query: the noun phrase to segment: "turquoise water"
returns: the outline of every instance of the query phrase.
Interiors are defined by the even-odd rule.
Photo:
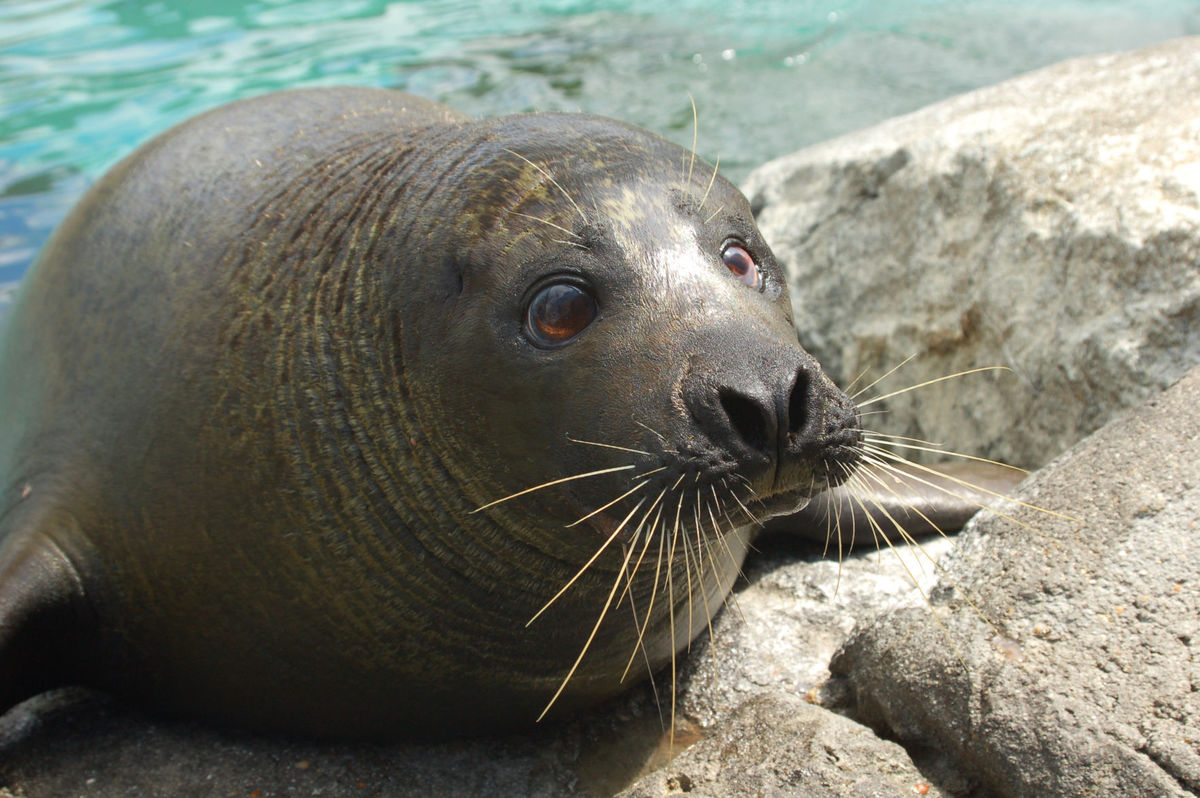
[[[507,0],[489,3],[363,0],[94,2],[0,0],[0,289],[18,279],[59,218],[103,170],[154,133],[196,112],[238,97],[291,86],[350,83],[404,88],[479,116],[528,110],[580,110],[623,118],[690,146],[692,133],[691,95],[699,111],[699,151],[735,180],[772,157],[966,90],[1075,55],[1136,47],[1200,31],[1200,0],[981,0],[972,3],[923,0],[688,0],[672,3],[629,0]]]

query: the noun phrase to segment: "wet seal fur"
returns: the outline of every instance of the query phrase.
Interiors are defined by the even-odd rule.
[[[687,151],[621,122],[583,115],[531,114],[472,122],[437,104],[383,89],[316,89],[278,93],[221,107],[156,137],[108,173],[60,226],[24,283],[0,345],[0,698],[3,707],[59,684],[85,684],[157,710],[247,727],[329,736],[438,736],[516,727],[601,700],[671,663],[723,603],[760,519],[792,510],[849,475],[860,452],[857,410],[798,343],[785,282],[740,192]],[[594,318],[564,341],[540,339],[530,327],[535,300],[553,284],[590,296]],[[749,276],[727,262],[731,245],[754,259]]]

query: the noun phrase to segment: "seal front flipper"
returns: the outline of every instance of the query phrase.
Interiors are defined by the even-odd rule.
[[[842,548],[858,545],[884,546],[883,534],[891,542],[903,542],[906,535],[922,536],[937,532],[946,533],[957,532],[980,509],[994,505],[1008,495],[1025,476],[1023,471],[1009,466],[978,461],[956,461],[927,466],[896,464],[888,470],[871,473],[816,496],[801,510],[765,522],[765,531],[796,534],[835,546],[840,534]],[[903,535],[895,528],[901,526]]]
[[[79,654],[86,609],[81,579],[63,551],[45,534],[19,530],[6,536],[0,547],[0,714],[25,699],[55,687],[80,683]]]

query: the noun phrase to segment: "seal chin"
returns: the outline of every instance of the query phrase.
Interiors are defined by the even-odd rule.
[[[750,522],[756,525],[775,517],[792,514],[801,511],[817,496],[836,486],[819,479],[808,482],[801,486],[792,486],[753,495],[752,499],[746,501],[746,507],[754,514]]]
[[[804,510],[820,492],[816,494],[798,496],[794,494],[782,495],[770,498],[764,502],[765,508],[759,520],[766,521],[772,518],[794,514]]]

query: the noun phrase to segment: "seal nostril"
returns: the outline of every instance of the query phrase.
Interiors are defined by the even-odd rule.
[[[731,389],[723,388],[719,391],[720,403],[733,428],[744,443],[755,452],[763,452],[768,450],[768,420],[757,402]]]
[[[810,391],[809,377],[805,371],[802,369],[797,372],[789,397],[787,422],[789,443],[795,443],[807,423],[809,395]]]

